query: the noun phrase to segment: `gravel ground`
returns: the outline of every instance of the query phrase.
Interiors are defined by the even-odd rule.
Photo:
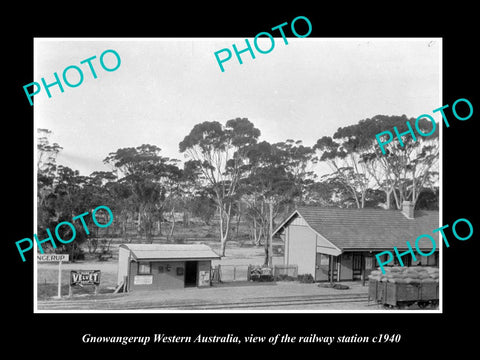
[[[359,295],[364,297],[367,293],[367,288],[358,283],[343,283],[351,287],[347,290],[339,290],[320,287],[316,284],[303,284],[296,282],[256,283],[250,282],[235,282],[237,283],[220,284],[207,288],[189,288],[173,290],[132,292],[127,294],[100,294],[96,296],[90,295],[78,295],[71,298],[54,299],[38,302],[38,310],[113,310],[132,309],[139,310],[160,308],[164,306],[188,306],[192,304],[214,304],[237,303],[244,304],[249,301],[262,302],[276,301],[285,299],[287,301],[321,296],[322,297],[350,295],[354,296]],[[375,305],[368,305],[366,300],[361,302],[349,303],[321,304],[303,304],[243,308],[239,310],[272,310],[276,311],[289,310],[333,310],[337,309],[350,310],[375,310]]]

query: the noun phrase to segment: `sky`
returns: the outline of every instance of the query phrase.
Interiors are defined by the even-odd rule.
[[[54,82],[54,71],[61,78],[64,69],[73,64],[83,71],[84,81],[77,87],[68,87],[62,81],[64,93],[56,86],[49,87],[52,97],[48,98],[44,87],[34,98],[34,119],[36,128],[46,128],[54,132],[49,140],[63,147],[56,162],[80,171],[80,175],[89,175],[94,171],[111,170],[102,160],[120,148],[152,144],[161,148],[163,156],[184,160],[184,155],[178,152],[178,145],[196,124],[205,121],[218,121],[223,124],[234,118],[248,118],[261,132],[260,140],[277,142],[289,139],[302,140],[304,145],[311,146],[322,136],[332,136],[337,129],[377,115],[404,115],[416,117],[441,107],[441,38],[308,38],[288,38],[288,45],[280,38],[275,38],[275,46],[269,54],[261,54],[253,48],[256,58],[252,59],[248,51],[242,54],[243,65],[234,56],[223,64],[225,72],[221,71],[213,53],[224,48],[232,49],[234,43],[239,50],[246,47],[245,38],[111,38],[74,38],[37,38],[34,42],[34,81],[41,83],[41,77],[48,84]],[[117,71],[104,71],[99,62],[100,54],[109,49],[115,50],[122,59]],[[79,62],[96,55],[92,62],[98,78],[94,79],[88,65]],[[116,59],[110,52],[104,56],[106,67],[116,66]],[[76,70],[68,70],[67,77],[72,84],[79,80]],[[269,49],[269,39],[259,41],[260,48]],[[437,112],[433,117],[440,120]]]

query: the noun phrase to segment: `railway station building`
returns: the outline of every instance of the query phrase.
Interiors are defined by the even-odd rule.
[[[384,251],[393,251],[394,246],[401,253],[408,250],[407,241],[413,245],[417,237],[423,234],[431,234],[435,240],[437,250],[431,255],[426,257],[415,254],[416,262],[409,253],[401,258],[405,266],[438,266],[439,260],[439,233],[432,234],[432,230],[439,228],[439,211],[414,210],[414,206],[409,202],[405,202],[401,211],[372,208],[355,209],[349,208],[334,208],[311,206],[299,207],[276,228],[274,235],[280,236],[284,243],[284,265],[298,265],[298,274],[311,274],[316,281],[344,281],[363,280],[367,278],[370,272],[379,266],[375,255]],[[422,241],[420,249],[424,253],[430,253],[434,244],[428,241]],[[398,265],[398,259],[395,255],[390,265]]]
[[[201,244],[123,244],[119,246],[117,286],[123,285],[125,291],[152,290],[177,289],[187,287],[205,287],[211,285],[211,260],[221,258],[209,246]]]

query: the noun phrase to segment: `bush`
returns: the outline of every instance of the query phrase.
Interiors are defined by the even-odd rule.
[[[298,280],[294,277],[286,274],[280,274],[275,277],[276,282],[277,281],[291,281]]]
[[[299,274],[297,278],[300,283],[314,283],[315,281],[312,275],[310,274]]]
[[[250,273],[249,276],[250,280],[255,281],[263,282],[268,281],[273,281],[274,279],[273,272],[272,268],[266,267],[259,265],[251,265],[249,269],[250,269]]]
[[[329,284],[320,284],[317,286],[324,288],[331,288],[339,290],[346,290],[350,288],[349,286],[343,284],[333,283],[335,284],[331,284],[327,283]]]
[[[73,250],[69,250],[64,253],[68,253],[73,255],[69,258],[71,262],[85,260],[85,254],[83,250],[79,247],[74,247]]]

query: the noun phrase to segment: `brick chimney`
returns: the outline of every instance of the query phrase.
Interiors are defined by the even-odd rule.
[[[409,219],[413,219],[414,217],[414,210],[415,206],[413,202],[411,201],[403,201],[402,206],[402,210],[401,210],[405,217]]]

